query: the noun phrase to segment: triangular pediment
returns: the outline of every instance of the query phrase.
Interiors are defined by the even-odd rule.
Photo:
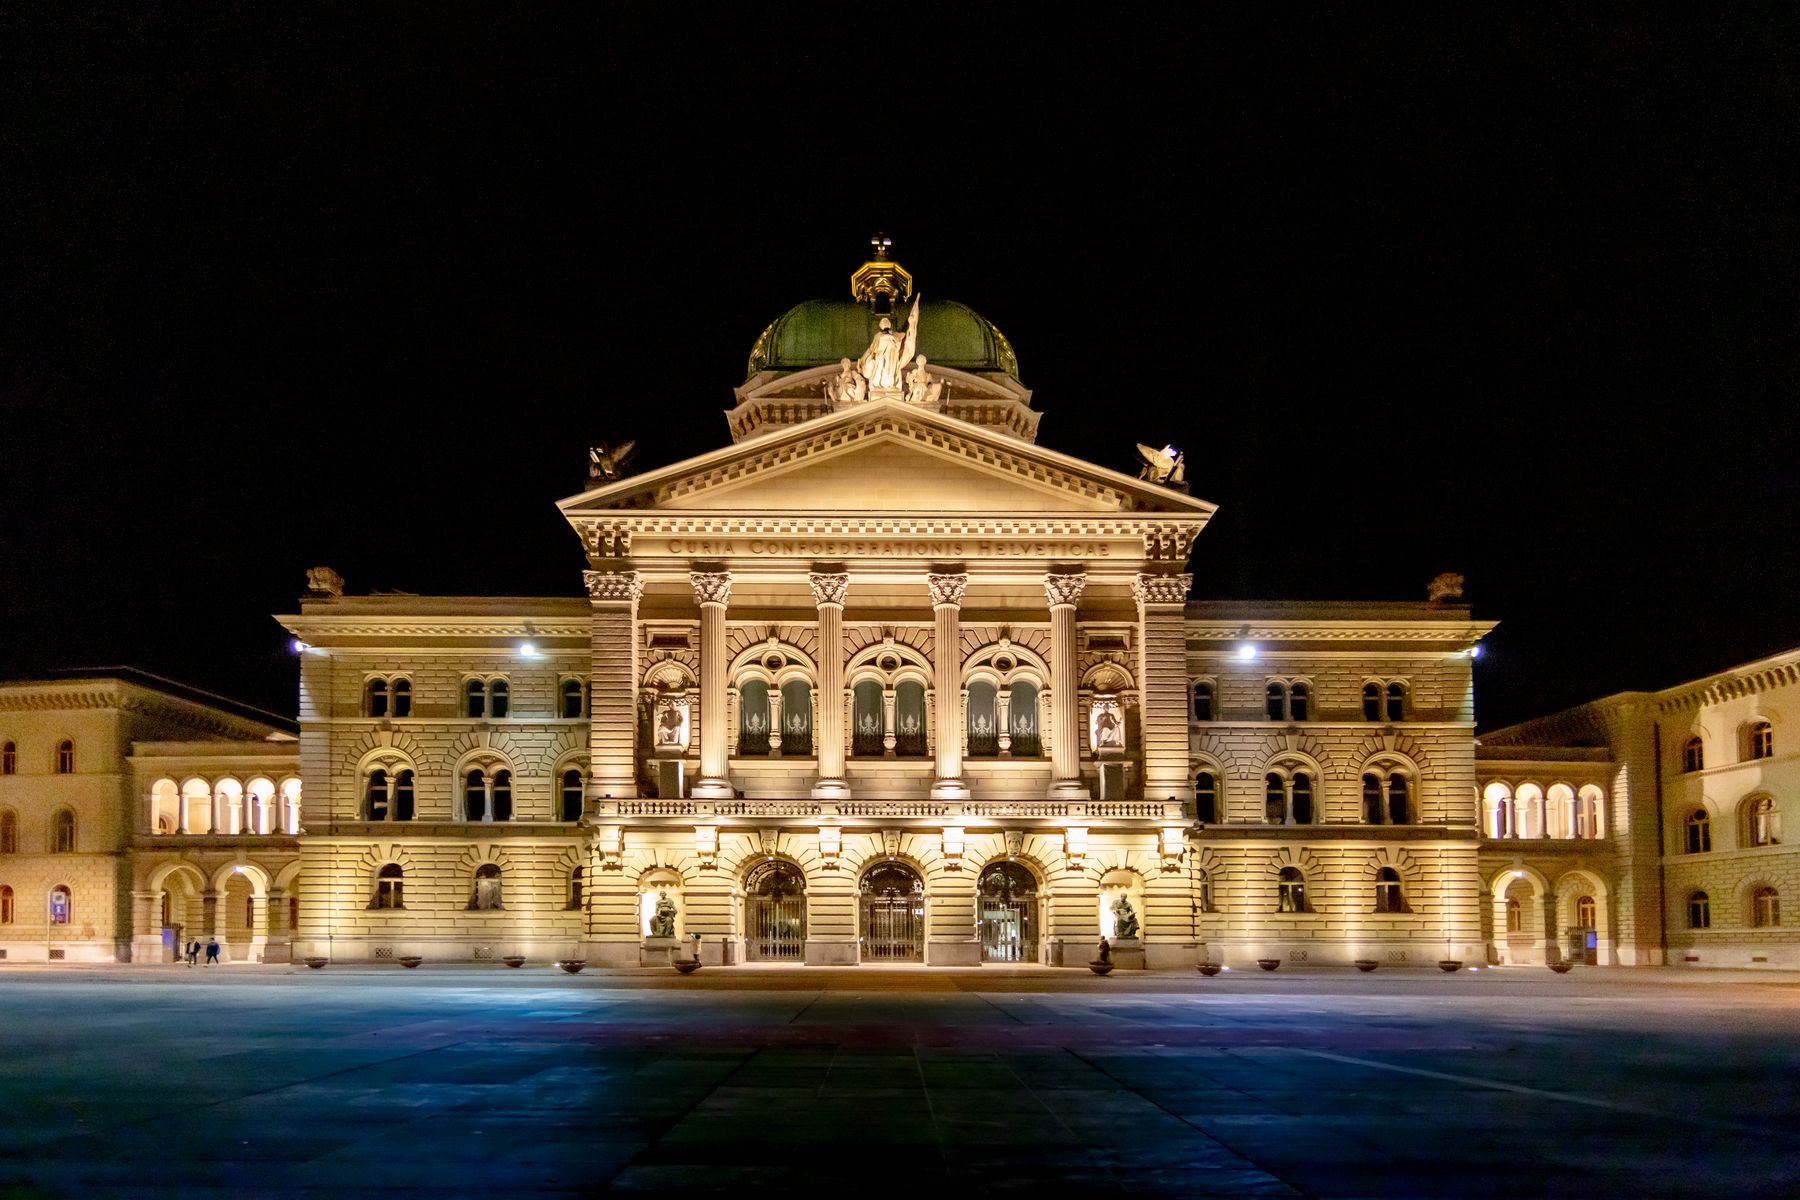
[[[951,512],[986,515],[1131,513],[1208,517],[1211,504],[971,423],[898,402],[876,402],[849,409],[570,498],[560,505],[567,516],[621,509],[759,513]]]

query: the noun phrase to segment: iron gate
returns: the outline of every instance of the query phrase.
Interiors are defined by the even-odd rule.
[[[896,896],[865,895],[862,902],[863,955],[864,961],[917,962],[923,961],[924,923],[924,903],[921,895],[904,894]]]
[[[1033,962],[1036,958],[1036,939],[1034,915],[1035,900],[1005,900],[983,897],[980,901],[980,930],[983,961],[1008,963]]]
[[[806,906],[804,894],[777,897],[753,896],[748,903],[748,957],[754,961],[799,961],[804,957]]]
[[[806,901],[803,876],[789,862],[774,860],[757,869],[747,882],[745,903],[746,953],[751,961],[801,961],[804,957],[806,934]]]
[[[978,879],[977,910],[983,961],[1009,963],[1037,961],[1037,887],[1035,877],[1015,861],[992,863]]]

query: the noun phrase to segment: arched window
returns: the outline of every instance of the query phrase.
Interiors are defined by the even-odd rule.
[[[926,716],[923,684],[913,680],[907,680],[898,684],[895,690],[895,714],[896,754],[901,757],[924,757],[927,751]]]
[[[999,732],[998,711],[995,684],[984,680],[970,682],[968,689],[966,714],[968,754],[972,757],[990,757],[999,755]]]
[[[1760,721],[1753,724],[1748,731],[1748,758],[1753,760],[1773,757],[1773,727],[1768,721]]]
[[[1382,867],[1377,872],[1375,886],[1375,913],[1402,913],[1407,911],[1404,899],[1400,877],[1397,870],[1391,867]]]
[[[1203,680],[1195,683],[1192,690],[1193,719],[1197,721],[1211,721],[1215,719],[1214,712],[1215,687],[1213,681]]]
[[[1300,913],[1308,911],[1304,875],[1297,867],[1282,867],[1278,876],[1278,911],[1286,913]]]
[[[571,767],[562,773],[560,788],[560,820],[567,822],[580,821],[584,810],[584,780],[581,770]]]
[[[569,898],[567,907],[572,910],[581,909],[584,905],[584,894],[585,872],[584,867],[576,866],[571,870],[569,878]]]
[[[75,748],[72,740],[66,739],[58,743],[56,750],[55,765],[55,773],[60,774],[72,774],[75,770]]]
[[[59,926],[72,924],[72,892],[67,886],[57,885],[51,889],[49,896],[50,924]]]
[[[1506,929],[1509,934],[1521,932],[1523,927],[1523,911],[1521,902],[1516,898],[1508,897],[1505,902]]]
[[[299,820],[302,783],[298,778],[291,778],[283,781],[280,787],[281,807],[281,832],[291,835],[297,835],[300,830]],[[409,788],[407,797],[410,804],[410,772],[405,772]],[[411,813],[409,808],[405,819],[410,819]]]
[[[488,688],[488,707],[490,717],[497,719],[508,717],[509,712],[509,685],[507,680],[502,677],[490,681]]]
[[[781,686],[781,739],[782,753],[787,756],[807,756],[813,753],[812,735],[813,731],[812,692],[810,683],[803,679],[791,679]]]
[[[766,756],[770,753],[771,713],[768,684],[762,680],[750,679],[741,684],[738,701],[738,717],[739,727],[737,751],[738,756]]]
[[[0,925],[10,925],[14,923],[15,915],[14,903],[15,899],[12,887],[8,885],[0,885]]]
[[[577,678],[569,678],[562,681],[560,688],[560,715],[565,719],[577,719],[586,715],[586,705],[585,688],[583,682]]]
[[[399,865],[392,862],[381,867],[377,874],[375,895],[370,906],[375,909],[404,909],[404,869]]]
[[[1210,770],[1203,769],[1195,775],[1195,793],[1196,799],[1195,812],[1196,820],[1203,824],[1220,824],[1219,788],[1217,775]]]
[[[371,677],[365,685],[364,706],[365,715],[372,718],[382,718],[389,716],[390,696],[389,681],[384,677]]]
[[[365,788],[364,819],[371,821],[386,821],[390,816],[390,779],[386,769],[374,768],[368,774]]]
[[[1692,736],[1683,744],[1682,753],[1683,770],[1687,772],[1697,772],[1703,770],[1705,765],[1704,746],[1702,739],[1698,736]]]
[[[398,677],[391,680],[392,715],[397,718],[406,718],[411,716],[412,698],[412,685],[410,679]]]
[[[853,689],[853,730],[852,747],[854,755],[861,757],[881,757],[885,750],[885,720],[882,684],[876,680],[865,679],[856,683]]]
[[[1410,820],[1410,785],[1406,775],[1398,771],[1375,771],[1365,773],[1362,778],[1362,791],[1365,822],[1371,824],[1407,824]]]
[[[1754,927],[1763,928],[1777,927],[1781,924],[1778,892],[1774,887],[1764,886],[1756,889],[1752,896],[1752,923]]]
[[[470,718],[484,718],[487,713],[487,689],[485,681],[478,679],[469,679],[465,685],[465,715]]]
[[[1294,682],[1289,689],[1289,718],[1294,721],[1305,721],[1309,719],[1310,697],[1310,686],[1304,682]]]
[[[412,821],[415,815],[415,799],[414,772],[410,769],[401,769],[393,776],[393,801],[391,810],[393,819],[399,821]]]
[[[491,808],[493,821],[510,821],[512,817],[512,778],[510,770],[501,769],[494,772],[491,782],[492,790],[492,803]]]
[[[1010,754],[1015,757],[1037,757],[1041,755],[1041,724],[1039,714],[1039,693],[1036,684],[1026,680],[1015,680],[1010,686],[1009,724],[1011,739]]]
[[[1745,821],[1746,825],[1746,844],[1750,846],[1772,846],[1780,843],[1779,813],[1772,797],[1764,795],[1752,798],[1746,805]]]
[[[1364,719],[1370,721],[1380,721],[1382,717],[1382,685],[1376,682],[1367,682],[1362,688],[1362,702]]]
[[[1501,839],[1515,836],[1513,805],[1511,791],[1505,783],[1493,782],[1488,785],[1483,793],[1487,836],[1494,839]]]
[[[493,911],[502,909],[502,874],[499,866],[489,863],[478,867],[474,874],[472,895],[469,908],[473,910]]]
[[[1590,895],[1582,895],[1575,901],[1575,917],[1577,927],[1587,929],[1595,928],[1597,921],[1597,906],[1594,897]]]
[[[0,854],[17,854],[18,844],[18,820],[16,812],[10,809],[0,810]]]
[[[1695,809],[1687,816],[1685,824],[1685,851],[1690,854],[1710,852],[1710,819],[1705,809]]]
[[[464,781],[463,816],[464,821],[477,822],[489,820],[488,793],[489,784],[486,772],[478,767],[467,771]]]
[[[64,807],[55,813],[52,820],[52,836],[51,853],[73,853],[76,849],[76,820],[74,812]]]
[[[10,740],[0,744],[0,775],[12,775],[16,773],[17,757],[16,744]]]
[[[1386,689],[1386,718],[1390,723],[1404,720],[1408,693],[1406,683],[1399,681],[1390,681]]]
[[[1710,902],[1708,894],[1703,891],[1696,891],[1689,896],[1687,902],[1687,917],[1688,927],[1692,929],[1710,929]]]
[[[1390,824],[1405,824],[1410,822],[1411,814],[1409,783],[1407,777],[1399,772],[1391,772],[1387,778],[1388,792],[1388,816]]]
[[[1265,700],[1265,708],[1268,719],[1277,721],[1284,720],[1287,714],[1288,693],[1286,684],[1280,681],[1270,681],[1266,687]]]
[[[1303,769],[1284,769],[1269,772],[1265,777],[1265,822],[1272,824],[1313,824],[1315,817],[1314,800],[1315,796],[1313,778]]]

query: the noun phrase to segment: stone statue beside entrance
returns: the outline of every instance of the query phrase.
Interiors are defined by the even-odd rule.
[[[1114,935],[1121,939],[1128,939],[1137,937],[1139,933],[1139,919],[1128,897],[1122,893],[1112,902],[1111,910],[1115,920]]]
[[[675,928],[677,907],[666,891],[659,894],[653,915],[649,923],[649,936],[655,938],[672,938],[676,937]]]

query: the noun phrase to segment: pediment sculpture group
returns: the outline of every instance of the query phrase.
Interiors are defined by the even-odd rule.
[[[903,333],[894,331],[890,318],[883,316],[869,346],[857,360],[842,358],[838,375],[825,383],[825,392],[834,409],[871,400],[902,399],[909,403],[935,407],[940,400],[943,384],[930,378],[925,355],[916,353],[919,324],[919,300],[915,298]]]

